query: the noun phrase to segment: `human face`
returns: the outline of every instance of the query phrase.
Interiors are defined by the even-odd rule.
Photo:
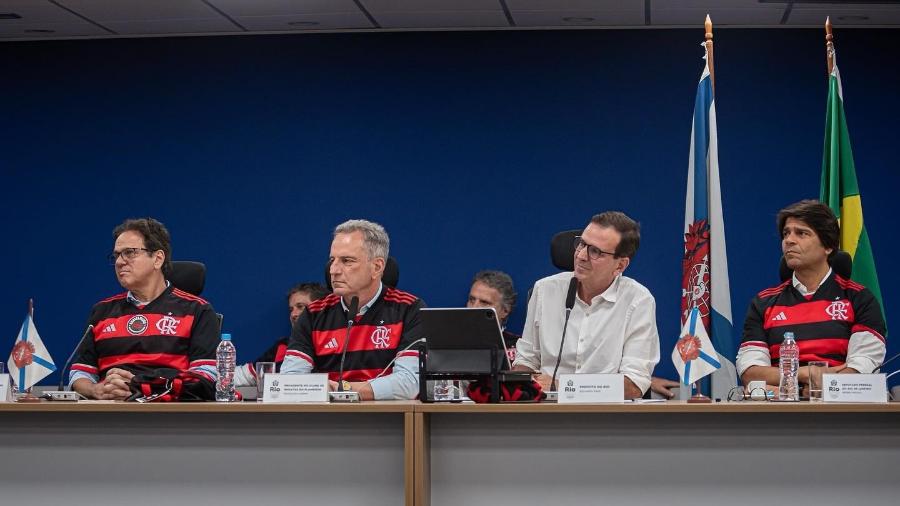
[[[367,299],[373,296],[382,275],[384,266],[384,258],[370,259],[366,249],[362,231],[353,231],[355,232],[338,234],[334,237],[331,247],[329,262],[330,262],[329,273],[334,293],[344,297],[345,301],[354,296],[358,296],[363,304],[363,299]]]
[[[306,308],[312,301],[308,293],[304,292],[294,292],[289,297],[288,303],[289,305],[289,311],[291,324],[294,325]]]
[[[782,249],[787,266],[793,271],[814,270],[827,269],[827,258],[833,249],[823,247],[820,239],[814,230],[802,220],[789,217],[785,222],[782,232]]]
[[[117,254],[128,248],[145,249],[144,237],[138,232],[129,230],[122,233],[116,239],[113,254],[117,256],[115,263],[115,271],[119,282],[123,288],[130,290],[139,290],[153,283],[157,277],[162,277],[162,267],[165,256],[161,250],[148,252],[142,251],[130,260],[124,255]]]
[[[471,308],[494,308],[497,313],[498,319],[502,322],[507,318],[508,312],[504,307],[502,303],[502,294],[496,289],[491,287],[480,281],[475,281],[471,286],[466,307]]]
[[[590,258],[587,247],[575,250],[574,259],[575,268],[574,272],[575,276],[586,289],[591,292],[602,292],[611,285],[617,275],[621,274],[629,264],[630,260],[626,257],[616,258],[612,255],[607,253],[601,253],[600,257],[595,260]],[[601,227],[591,222],[581,234],[582,240],[586,245],[595,247],[604,252],[614,252],[621,239],[621,234],[611,227]]]

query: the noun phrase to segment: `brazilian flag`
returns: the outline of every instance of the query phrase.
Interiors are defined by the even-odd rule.
[[[870,289],[878,301],[884,314],[884,307],[875,266],[873,254],[863,218],[863,212],[843,103],[842,86],[835,56],[833,69],[829,81],[820,200],[829,206],[840,220],[840,248],[849,253],[853,260],[852,279]]]

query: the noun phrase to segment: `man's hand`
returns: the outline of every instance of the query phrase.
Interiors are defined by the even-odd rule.
[[[679,382],[674,381],[664,378],[652,377],[650,386],[651,390],[666,399],[673,399],[676,393],[669,389],[682,386]]]
[[[543,391],[547,392],[548,391],[554,391],[555,389],[550,384],[552,379],[550,375],[539,373],[535,373],[532,378],[541,385]]]
[[[134,375],[129,371],[117,368],[112,368],[107,373],[105,378],[98,383],[94,384],[91,389],[91,395],[94,399],[103,400],[124,400],[131,395],[129,384]]]

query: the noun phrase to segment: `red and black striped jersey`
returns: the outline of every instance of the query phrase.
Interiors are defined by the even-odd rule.
[[[184,371],[192,369],[215,381],[215,351],[219,338],[218,320],[212,306],[205,300],[169,285],[161,295],[145,306],[136,306],[127,299],[127,292],[103,300],[94,305],[87,323],[94,325],[92,334],[78,351],[71,369],[70,382],[78,377],[103,378],[108,370],[114,367],[125,369],[137,374],[160,368],[172,368]]]
[[[867,340],[871,342],[859,347],[860,352],[872,355],[872,362],[877,362],[880,348],[880,355],[883,360],[886,329],[880,306],[871,291],[858,283],[843,278],[832,272],[813,294],[804,296],[793,285],[791,279],[777,286],[761,291],[751,302],[744,323],[742,340],[738,356],[738,369],[741,373],[749,366],[741,367],[741,358],[762,352],[767,353],[772,366],[778,365],[779,351],[785,332],[793,332],[799,347],[801,364],[816,360],[825,360],[831,366],[840,365],[850,361],[847,356],[852,355],[851,336],[865,334]]]
[[[391,370],[384,371],[396,356],[418,357],[416,349],[403,350],[413,342],[423,337],[418,315],[420,308],[424,306],[421,300],[411,294],[385,286],[378,297],[364,314],[357,316],[348,340],[344,368],[344,379],[348,381],[368,381],[383,373],[390,374]],[[341,303],[341,296],[331,294],[310,304],[294,326],[286,355],[310,362],[313,372],[328,373],[331,380],[337,380],[339,375],[341,354],[347,335],[347,315]]]

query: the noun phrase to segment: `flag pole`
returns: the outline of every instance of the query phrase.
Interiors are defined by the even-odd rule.
[[[828,75],[830,76],[833,71],[835,50],[834,49],[832,29],[832,25],[830,21],[830,17],[826,17],[825,26],[826,38],[826,54]]]
[[[28,313],[29,317],[33,320],[34,307],[33,300],[32,298],[29,298],[28,303]]]
[[[713,96],[715,93],[714,66],[713,55],[713,28],[710,16],[707,14],[704,24],[705,30],[705,44],[707,52],[707,62],[709,67],[710,81],[713,91]]]

